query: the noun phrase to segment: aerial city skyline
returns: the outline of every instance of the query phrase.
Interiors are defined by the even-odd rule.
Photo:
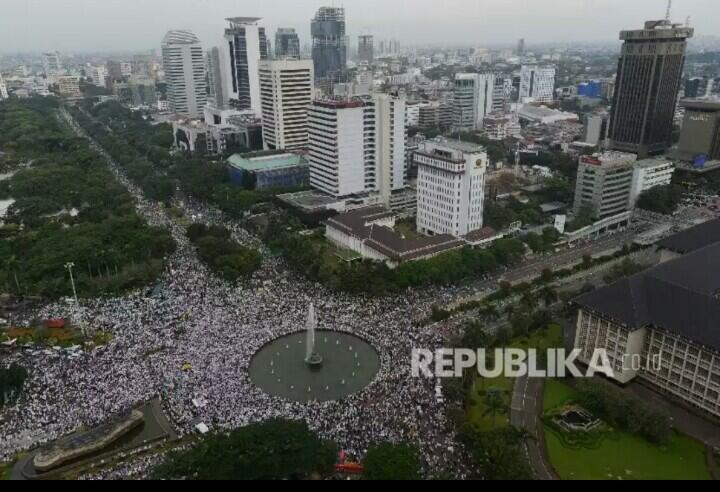
[[[0,480],[714,480],[720,465],[720,43],[713,29],[720,21],[713,3],[702,0],[425,1],[270,1],[252,8],[237,1],[147,0],[139,10],[122,1],[13,2],[0,19],[0,375]],[[71,11],[84,28],[55,31]]]

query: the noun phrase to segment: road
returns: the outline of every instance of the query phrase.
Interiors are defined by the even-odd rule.
[[[514,427],[527,431],[529,436],[524,445],[526,454],[537,479],[547,481],[559,479],[553,471],[546,452],[544,434],[544,428],[541,418],[543,407],[544,379],[538,378],[522,377],[516,379],[512,396],[510,422]]]

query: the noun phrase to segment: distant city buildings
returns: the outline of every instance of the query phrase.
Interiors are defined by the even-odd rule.
[[[673,120],[680,90],[687,46],[687,40],[693,36],[694,29],[665,20],[646,22],[644,29],[621,32],[620,38],[624,41],[618,67],[618,74],[610,126],[610,139],[613,150],[637,153],[641,158],[666,151],[672,144]]]
[[[313,44],[312,49],[312,56],[314,63],[316,77],[321,79],[337,77],[346,70],[348,49],[347,42],[345,12],[344,8],[322,7],[318,11],[311,23],[311,32]]]
[[[314,95],[314,73],[312,60],[286,59],[264,60],[259,62],[259,79],[260,85],[264,144],[267,149],[297,149],[306,148],[308,144],[308,111],[312,103]]]
[[[418,167],[417,194],[417,230],[426,235],[450,235],[456,237],[464,236],[483,227],[484,198],[485,180],[488,163],[487,151],[482,147],[474,144],[439,138],[423,142],[415,155],[415,162]]]
[[[63,72],[63,68],[60,53],[56,51],[50,52],[43,53],[42,57],[42,61],[44,73],[46,77],[51,77],[59,75]]]
[[[286,58],[300,58],[300,39],[295,29],[291,28],[279,28],[276,33],[275,38],[275,45],[274,56],[279,59]]]
[[[82,93],[80,89],[80,76],[60,76],[56,78],[58,89],[59,94],[64,97],[75,98],[82,97]]]
[[[597,146],[606,141],[608,133],[609,120],[609,116],[608,112],[603,114],[594,114],[586,116],[584,142]]]
[[[0,100],[3,100],[8,99],[9,96],[6,84],[2,76],[2,74],[0,74]]]
[[[494,107],[495,85],[496,75],[491,73],[473,74],[459,73],[455,75],[454,88],[454,126],[461,129],[474,130],[482,127],[485,116],[491,113]]]
[[[534,65],[522,65],[520,73],[519,100],[521,102],[531,101],[542,103],[552,103],[554,100],[556,69],[552,67],[545,67]]]
[[[374,37],[371,35],[361,35],[358,39],[358,60],[365,63],[372,64],[374,60]]]
[[[207,101],[207,87],[205,74],[204,53],[199,39],[190,31],[169,31],[162,42],[162,51],[163,63],[167,85],[167,94],[170,110],[176,114],[193,118],[200,118],[203,114],[203,110]]]

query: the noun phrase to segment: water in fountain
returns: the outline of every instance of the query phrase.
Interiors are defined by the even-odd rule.
[[[322,357],[315,351],[316,341],[316,336],[317,320],[316,320],[314,304],[310,304],[309,309],[306,328],[307,328],[306,343],[306,355],[305,362],[312,367],[319,367],[322,363]]]

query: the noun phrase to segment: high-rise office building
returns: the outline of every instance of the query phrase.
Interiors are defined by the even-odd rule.
[[[223,61],[220,48],[214,47],[207,52],[206,57],[206,65],[208,77],[208,88],[209,102],[216,108],[226,108],[228,103],[223,83],[223,78],[222,65]]]
[[[265,146],[269,149],[297,149],[306,148],[308,144],[308,112],[313,100],[314,84],[313,64],[312,60],[285,59],[281,60],[262,60],[259,65],[259,77],[261,92],[263,135]]]
[[[226,48],[223,57],[223,86],[227,92],[228,104],[236,110],[252,110],[256,115],[260,115],[261,109],[260,87],[258,73],[259,61],[269,59],[269,45],[264,27],[258,26],[261,18],[249,17],[226,18],[230,25],[225,31]]]
[[[194,118],[201,118],[207,99],[207,86],[205,72],[204,53],[199,39],[192,32],[176,30],[168,32],[162,43],[162,52],[167,88],[167,96],[170,110],[176,114]]]
[[[521,57],[525,56],[526,52],[526,42],[524,38],[523,38],[519,40],[517,50],[517,56]]]
[[[482,128],[484,117],[493,112],[495,92],[495,83],[496,75],[491,73],[479,74],[460,73],[455,75],[454,98],[454,127],[470,130]]]
[[[309,141],[310,183],[312,187],[335,197],[343,197],[365,193],[375,188],[377,178],[375,166],[375,147],[374,143],[375,123],[374,106],[358,98],[341,99],[324,99],[314,101],[309,112]]]
[[[313,41],[312,53],[315,69],[315,77],[320,78],[337,78],[346,70],[347,56],[347,45],[345,12],[344,8],[326,7],[321,7],[311,23],[311,33]]]
[[[408,173],[406,151],[407,137],[406,114],[406,102],[404,98],[388,94],[374,94],[373,98],[376,121],[375,144],[377,185],[376,186],[382,204],[389,208],[391,204],[392,193],[403,190],[406,186]]]
[[[358,58],[360,62],[365,62],[372,65],[374,58],[374,37],[371,35],[361,35],[358,39]]]
[[[378,194],[380,202],[387,207],[391,205],[393,193],[405,189],[407,182],[407,171],[406,152],[407,130],[405,122],[405,98],[387,94],[376,94],[371,97],[330,98],[314,101],[309,113],[309,153],[311,166],[310,181],[313,187],[335,197],[346,197],[351,195]]]
[[[275,58],[300,58],[300,42],[299,37],[295,29],[291,28],[281,28],[277,30],[275,37],[275,49],[274,54]]]
[[[536,102],[547,103],[552,103],[554,100],[556,70],[552,67],[542,67],[534,65],[533,66],[523,65],[521,71],[519,93],[519,102],[530,99]]]
[[[419,232],[431,236],[447,234],[459,237],[483,228],[484,192],[488,158],[485,148],[474,144],[439,138],[423,142],[415,155],[415,162],[418,167],[417,196],[417,227]]]
[[[60,53],[56,51],[50,52],[43,53],[42,58],[44,72],[46,77],[56,76],[60,74],[63,70]]]
[[[610,137],[612,148],[616,150],[635,153],[642,157],[665,152],[672,144],[673,121],[681,84],[688,38],[693,37],[694,29],[673,23],[667,18],[663,20],[646,22],[644,29],[625,31],[621,32],[620,39],[624,41],[618,67],[618,73],[610,125]]]

